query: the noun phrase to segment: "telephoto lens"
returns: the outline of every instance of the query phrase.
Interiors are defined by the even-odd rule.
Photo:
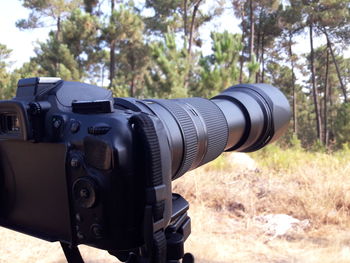
[[[163,99],[129,100],[135,105],[143,105],[141,110],[157,115],[162,121],[166,128],[172,154],[172,179],[176,179],[188,171],[209,162],[217,157],[224,151],[252,152],[261,148],[280,137],[287,128],[291,114],[289,102],[279,89],[267,84],[240,84],[229,88],[211,99],[197,98],[172,99],[168,100]]]

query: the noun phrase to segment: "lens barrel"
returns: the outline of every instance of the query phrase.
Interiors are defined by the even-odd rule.
[[[258,150],[267,144],[274,141],[282,135],[288,126],[291,115],[290,107],[288,101],[281,91],[271,85],[265,84],[244,84],[237,85],[227,89],[217,96],[211,99],[222,111],[226,118],[229,128],[229,134],[228,143],[225,149],[227,151],[231,151],[250,152]]]
[[[206,163],[216,158],[224,151],[233,151],[248,152],[255,151],[276,140],[287,128],[291,114],[288,101],[280,90],[270,85],[264,84],[242,84],[228,88],[218,95],[211,99],[195,98],[173,99],[168,100],[162,99],[154,99],[142,100],[143,104],[161,119],[168,133],[168,137],[172,154],[172,165],[173,175],[172,179],[176,179],[188,171]]]

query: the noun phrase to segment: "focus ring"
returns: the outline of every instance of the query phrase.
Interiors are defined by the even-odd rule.
[[[173,180],[179,177],[188,171],[194,162],[197,155],[198,149],[198,138],[196,128],[191,118],[187,112],[179,105],[174,101],[170,101],[159,99],[150,101],[157,103],[162,106],[170,112],[174,117],[178,123],[183,135],[184,148],[184,152],[182,161],[180,167],[174,175]]]
[[[207,149],[205,154],[202,160],[198,166],[202,165],[214,159],[220,155],[224,150],[227,143],[228,137],[228,125],[226,119],[224,115],[218,106],[211,101],[206,99],[198,98],[190,98],[182,100],[182,101],[190,105],[196,109],[200,115],[204,122],[204,126],[206,127],[207,135]]]

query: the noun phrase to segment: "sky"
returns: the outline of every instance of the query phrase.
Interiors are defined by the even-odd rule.
[[[12,50],[10,61],[14,61],[13,67],[19,67],[25,62],[29,61],[29,57],[34,56],[34,50],[35,42],[38,40],[42,41],[46,39],[50,28],[44,28],[32,30],[25,31],[21,31],[15,26],[15,22],[20,19],[28,17],[29,11],[23,7],[18,0],[0,0],[0,43],[5,44],[8,48]]]
[[[0,43],[5,44],[8,48],[12,49],[12,53],[10,59],[12,62],[12,69],[20,67],[25,62],[29,61],[30,57],[35,55],[34,50],[37,41],[46,41],[48,34],[52,27],[41,28],[21,31],[15,25],[16,21],[23,18],[27,18],[30,11],[23,7],[22,6],[20,0],[0,0]],[[223,32],[225,29],[232,33],[240,33],[239,25],[239,21],[232,16],[232,9],[227,8],[224,14],[221,18],[211,22],[209,26],[205,26],[199,31],[203,40],[203,46],[202,50],[205,55],[210,53],[211,47],[210,32],[213,31]],[[294,47],[295,53],[300,54],[309,51],[309,46],[306,35],[298,37],[297,41],[298,43]],[[315,46],[318,46],[324,42],[322,39],[315,39]],[[209,5],[213,0],[208,0]],[[104,0],[107,4],[109,0]]]

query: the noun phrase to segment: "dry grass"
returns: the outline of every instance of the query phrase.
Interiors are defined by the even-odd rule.
[[[197,262],[261,262],[277,263],[350,262],[350,151],[345,151],[331,155],[318,153],[308,153],[298,150],[281,150],[273,146],[252,155],[257,160],[259,169],[252,172],[230,165],[228,155],[224,155],[208,165],[191,172],[174,182],[174,191],[183,195],[190,203],[190,214],[192,221],[192,233],[186,244],[186,250],[194,254]],[[0,262],[50,262],[54,263],[65,262],[58,244],[51,244],[6,230],[0,229]],[[284,213],[300,219],[310,219],[311,227],[305,231],[292,233],[282,238],[277,238],[270,241],[254,219],[255,216],[271,213]],[[104,252],[85,247],[83,247],[83,254],[88,262],[117,262]]]
[[[297,262],[350,262],[350,152],[343,152],[332,155],[317,153],[308,153],[297,150],[281,150],[274,146],[252,156],[258,163],[259,170],[253,171],[241,170],[237,167],[233,167],[226,161],[230,158],[224,156],[207,166],[196,170],[187,175],[175,183],[175,191],[182,193],[191,202],[191,213],[193,225],[193,233],[187,245],[188,251],[192,251],[200,262],[274,262],[278,263]],[[311,227],[305,232],[296,233],[267,242],[269,239],[261,230],[258,223],[254,220],[254,216],[271,213],[276,214],[282,213],[290,215],[299,219],[310,219]]]

